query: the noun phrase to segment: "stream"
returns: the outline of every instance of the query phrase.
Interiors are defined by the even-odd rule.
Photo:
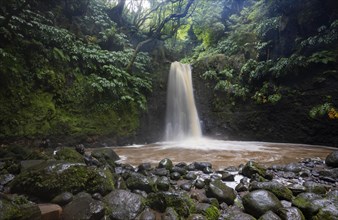
[[[318,158],[323,159],[335,149],[331,147],[322,146],[299,144],[280,143],[258,142],[230,141],[208,139],[206,138],[176,142],[161,142],[143,145],[135,145],[120,147],[113,147],[113,150],[122,158],[117,162],[126,163],[136,166],[142,163],[150,163],[154,166],[157,166],[159,161],[165,158],[169,158],[175,163],[184,162],[189,163],[196,162],[210,162],[215,169],[223,169],[230,166],[237,166],[245,163],[250,160],[254,160],[260,163],[267,164],[286,164],[299,161],[306,158]]]

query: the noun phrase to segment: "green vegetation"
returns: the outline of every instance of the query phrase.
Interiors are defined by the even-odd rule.
[[[30,169],[19,174],[11,184],[13,192],[22,193],[28,193],[26,194],[37,196],[38,198],[51,199],[63,192],[77,193],[83,191],[91,193],[99,192],[103,195],[105,195],[114,189],[114,182],[113,177],[109,169],[101,169],[93,167],[86,167],[85,164],[75,163],[69,163],[50,161],[52,162],[46,162],[35,169]]]
[[[121,136],[130,134],[138,125],[138,115],[140,111],[146,109],[146,94],[151,91],[151,81],[146,68],[150,61],[150,57],[145,53],[139,53],[133,67],[133,73],[126,72],[125,68],[133,53],[131,45],[126,37],[109,18],[105,11],[105,6],[99,1],[91,1],[86,8],[87,12],[80,17],[82,23],[75,25],[88,25],[84,27],[76,26],[77,32],[67,27],[59,21],[55,25],[55,20],[64,19],[64,15],[60,13],[60,8],[49,3],[41,3],[40,7],[48,7],[48,11],[39,11],[34,4],[27,5],[20,13],[13,16],[6,26],[1,27],[0,69],[1,83],[0,110],[1,124],[0,128],[1,138],[8,137],[26,136],[31,137],[51,135],[62,135],[105,134],[114,133]],[[111,49],[104,46],[108,41],[112,41],[114,46],[120,49]],[[1,21],[5,22],[5,15]]]

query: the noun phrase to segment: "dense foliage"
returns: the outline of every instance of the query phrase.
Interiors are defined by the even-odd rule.
[[[34,1],[12,15],[12,10],[21,6],[24,2],[15,3],[10,1],[2,6],[1,22],[5,22],[8,15],[12,16],[8,23],[1,27],[0,69],[1,85],[0,107],[1,137],[46,135],[51,134],[101,134],[116,133],[120,135],[128,134],[138,126],[138,111],[146,109],[146,94],[151,91],[151,81],[148,73],[149,69],[150,57],[145,53],[139,53],[133,67],[133,72],[127,72],[125,68],[133,53],[132,46],[126,36],[108,16],[105,12],[105,5],[99,1],[90,1],[84,5],[73,3],[72,9],[77,10],[80,15],[74,16],[74,11],[70,12],[73,17],[67,18],[67,11],[63,9],[59,3]]]
[[[252,100],[259,104],[275,104],[291,95],[299,93],[307,93],[299,88],[300,84],[311,84],[320,90],[320,84],[329,83],[331,77],[337,81],[338,35],[338,23],[337,8],[333,6],[333,1],[321,1],[312,0],[304,4],[300,1],[270,1],[266,0],[254,1],[237,1],[227,1],[228,5],[224,5],[224,1],[214,1],[208,5],[218,9],[211,11],[211,15],[204,16],[202,21],[195,24],[202,23],[203,31],[193,31],[201,43],[194,50],[191,56],[185,58],[186,62],[203,63],[207,65],[206,70],[201,77],[211,82],[218,97],[220,93],[226,94],[231,103]],[[336,110],[338,106],[335,89],[328,86],[325,93],[321,95],[323,101],[312,107],[308,112],[310,117],[325,116],[331,119],[336,119]]]

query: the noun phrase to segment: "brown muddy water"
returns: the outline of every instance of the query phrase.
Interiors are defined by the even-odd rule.
[[[150,163],[154,166],[157,166],[160,160],[167,158],[171,159],[174,163],[182,162],[191,163],[196,161],[203,162],[211,162],[214,169],[222,169],[231,166],[237,166],[241,164],[245,164],[247,161],[252,160],[265,164],[287,164],[293,162],[297,162],[307,158],[316,158],[324,159],[331,152],[335,150],[335,148],[325,146],[321,146],[297,144],[279,143],[257,142],[249,142],[231,141],[215,140],[203,138],[196,140],[191,140],[180,142],[162,142],[145,145],[136,145],[120,147],[113,147],[114,151],[121,157],[120,163],[127,163],[136,166],[142,163]]]

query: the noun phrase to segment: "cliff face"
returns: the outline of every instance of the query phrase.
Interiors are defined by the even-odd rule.
[[[314,119],[309,116],[310,107],[315,105],[322,100],[323,94],[330,92],[337,95],[338,82],[336,78],[320,85],[310,82],[299,85],[299,93],[293,94],[286,94],[282,101],[275,104],[258,104],[252,101],[248,102],[239,102],[234,105],[227,95],[215,95],[213,91],[205,81],[199,77],[197,72],[194,81],[196,100],[201,121],[203,122],[204,131],[204,135],[222,139],[256,141],[271,141],[276,142],[317,144],[322,145],[337,146],[338,142],[337,132],[338,128],[337,122],[324,116],[323,117]]]

